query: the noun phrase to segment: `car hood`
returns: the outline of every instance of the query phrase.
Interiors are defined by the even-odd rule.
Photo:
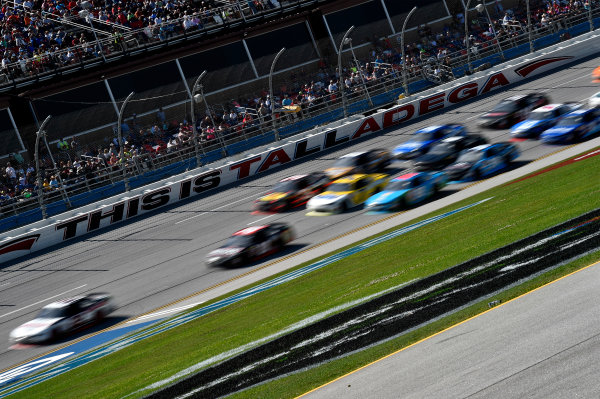
[[[330,179],[336,179],[350,173],[354,168],[352,167],[333,167],[325,170],[325,172]]]
[[[414,160],[415,163],[432,163],[440,161],[445,159],[451,156],[452,155],[451,153],[447,153],[441,154],[442,153],[439,153],[435,154],[426,154],[419,157]]]
[[[366,203],[367,206],[372,205],[383,204],[392,202],[401,197],[411,190],[409,188],[404,190],[388,191],[383,191],[376,194],[368,199]]]
[[[408,141],[395,147],[394,149],[394,153],[402,153],[414,151],[418,150],[432,143],[432,139],[427,141]]]
[[[581,124],[575,124],[575,125],[555,127],[553,127],[545,131],[542,135],[543,136],[559,136],[565,134],[567,134],[575,130],[581,126],[583,125]]]
[[[64,318],[37,318],[18,327],[12,331],[11,336],[16,338],[21,337],[27,337],[36,335],[42,333],[54,324]]]
[[[214,250],[210,252],[207,256],[207,258],[221,258],[234,256],[236,255],[244,249],[243,247],[222,247]]]
[[[495,119],[503,117],[508,115],[508,113],[506,112],[491,112],[487,113],[480,115],[480,118],[487,119]]]
[[[460,173],[465,171],[469,169],[473,166],[473,163],[467,162],[458,162],[450,165],[446,168],[443,170],[445,171],[452,175],[453,174]]]
[[[518,123],[511,128],[511,132],[522,132],[527,131],[540,126],[546,124],[550,122],[550,120],[526,120],[519,123]]]
[[[259,201],[265,202],[269,202],[276,201],[282,199],[283,199],[289,196],[289,192],[275,192],[268,194],[260,198],[259,197]]]
[[[325,192],[310,199],[309,202],[310,205],[321,204],[329,204],[344,200],[350,195],[350,192],[337,193]]]

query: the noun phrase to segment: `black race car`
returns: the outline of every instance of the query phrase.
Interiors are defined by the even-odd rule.
[[[530,112],[534,109],[550,103],[550,99],[545,94],[537,93],[530,93],[525,95],[519,95],[510,97],[503,100],[494,107],[491,111],[481,115],[478,122],[481,127],[490,128],[508,128],[521,121],[527,118]]]
[[[470,134],[465,136],[457,136],[447,138],[438,143],[433,145],[429,152],[421,156],[417,157],[414,161],[414,165],[416,169],[421,171],[430,170],[440,170],[447,166],[455,161],[462,150],[476,146],[486,144],[487,140],[483,137],[479,135],[472,135]]]
[[[207,255],[206,260],[207,265],[212,266],[241,266],[279,251],[288,243],[294,239],[295,235],[293,229],[288,225],[284,223],[274,223],[265,225],[248,227],[236,232],[226,241],[224,245],[212,251]]]
[[[389,151],[384,149],[371,149],[371,150],[355,152],[344,155],[336,160],[332,167],[326,169],[325,172],[330,179],[335,180],[351,174],[368,174],[378,172],[382,172],[387,166],[391,164],[391,155]]]
[[[280,181],[265,195],[255,201],[255,211],[264,212],[275,212],[285,210],[304,205],[309,199],[323,191],[331,182],[331,181],[324,172],[315,172],[305,175],[297,175],[285,178]]]

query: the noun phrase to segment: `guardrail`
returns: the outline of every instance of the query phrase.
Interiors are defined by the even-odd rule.
[[[267,147],[255,152],[241,154],[236,161],[226,160],[221,163],[160,181],[76,210],[11,231],[0,236],[0,262],[8,261],[30,253],[95,231],[177,202],[273,169],[344,143],[377,133],[423,115],[449,107],[553,69],[559,68],[600,51],[600,35],[589,33],[581,37],[544,51],[521,58],[508,64],[477,73],[440,86],[418,97],[407,99],[401,104],[391,108],[379,111],[369,116],[353,116],[324,127],[311,130],[301,137],[284,141],[277,147]]]

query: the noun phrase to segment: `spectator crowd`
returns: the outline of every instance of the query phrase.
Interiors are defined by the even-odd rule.
[[[220,112],[212,111],[197,119],[195,130],[189,120],[168,119],[162,107],[157,112],[151,125],[139,122],[135,115],[121,126],[124,139],[120,144],[116,137],[95,149],[80,147],[75,139],[58,141],[57,153],[70,154],[58,162],[56,169],[46,160],[42,169],[42,189],[46,192],[57,191],[62,183],[68,186],[84,181],[91,183],[107,179],[109,174],[144,157],[159,158],[183,150],[191,150],[196,142],[205,149],[218,144],[218,138],[243,139],[255,134],[260,124],[320,108],[339,101],[341,80],[348,96],[362,95],[365,89],[400,78],[404,67],[410,75],[442,81],[452,79],[451,70],[456,57],[464,56],[467,50],[464,32],[464,15],[459,12],[440,30],[435,32],[426,24],[418,27],[415,41],[406,44],[404,60],[398,39],[385,38],[372,43],[367,61],[352,60],[342,71],[321,61],[318,72],[313,76],[291,75],[287,83],[278,88],[273,99],[266,90],[223,105]],[[15,2],[14,8],[3,7],[0,17],[2,24],[4,61],[7,57],[27,57],[44,50],[49,55],[53,49],[87,42],[88,38],[83,34],[78,37],[54,27],[43,15],[47,12],[75,15],[82,5],[81,1],[61,2],[57,0],[45,0],[41,3]],[[134,28],[159,24],[164,20],[182,18],[190,24],[200,15],[208,16],[216,4],[209,2],[200,3],[201,14],[189,1],[147,0],[142,3],[106,0],[102,5],[92,7],[98,18]],[[495,45],[495,35],[504,42],[524,33],[527,22],[524,4],[513,10],[504,10],[497,1],[491,13],[494,17],[489,21],[483,13],[469,18],[469,51],[476,56],[482,50]],[[28,199],[37,194],[37,171],[17,154],[4,168],[0,177],[0,206]],[[552,28],[558,31],[565,16],[587,13],[590,2],[577,0],[533,0],[531,4],[533,29]],[[253,2],[253,11],[259,12],[261,8],[280,6],[276,1]],[[124,157],[119,157],[122,144]]]

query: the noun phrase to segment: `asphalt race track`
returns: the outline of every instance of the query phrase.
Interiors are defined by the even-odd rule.
[[[499,307],[327,385],[302,397],[308,399],[331,398],[444,398],[551,398],[566,397],[595,398],[600,390],[600,381],[597,377],[598,361],[600,354],[600,321],[597,316],[600,309],[600,264],[590,267]]]
[[[153,215],[81,241],[1,268],[0,291],[0,337],[5,343],[0,352],[0,369],[4,369],[49,351],[67,342],[18,350],[9,349],[8,338],[10,331],[22,323],[33,318],[41,306],[59,298],[80,293],[103,291],[114,295],[119,308],[102,328],[159,307],[245,273],[275,259],[270,258],[249,267],[229,270],[207,268],[202,261],[206,253],[219,246],[234,230],[267,222],[284,221],[294,225],[298,239],[288,248],[287,255],[385,217],[368,215],[362,210],[355,210],[344,214],[325,217],[309,217],[304,210],[275,215],[251,215],[252,201],[268,190],[277,180],[290,175],[325,169],[336,158],[351,151],[368,148],[391,148],[407,139],[413,131],[423,126],[447,123],[463,123],[476,133],[475,118],[504,98],[517,93],[536,91],[548,92],[555,102],[586,100],[600,88],[591,83],[590,73],[599,63],[600,57],[572,67],[466,104],[429,118],[404,125],[400,128],[287,168],[171,209]],[[556,151],[559,147],[544,145],[537,141],[518,142],[522,154],[516,164],[523,164]],[[509,140],[508,130],[483,132],[491,142]],[[396,162],[389,168],[391,173],[400,173],[410,168],[410,163]],[[451,193],[459,188],[451,185],[444,192]]]

